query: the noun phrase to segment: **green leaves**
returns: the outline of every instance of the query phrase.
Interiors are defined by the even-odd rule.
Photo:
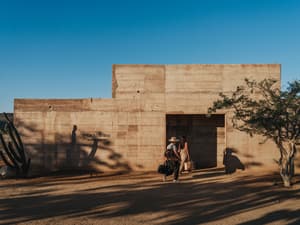
[[[291,178],[294,174],[294,164],[293,162],[296,150],[295,144],[299,141],[300,137],[300,80],[296,81],[290,82],[286,90],[282,91],[278,88],[277,81],[273,79],[265,79],[259,82],[253,80],[245,79],[245,86],[239,86],[232,93],[230,97],[220,92],[220,99],[214,102],[212,106],[208,109],[208,113],[211,114],[221,109],[229,109],[233,114],[232,121],[233,127],[250,135],[259,134],[265,137],[265,141],[271,138],[276,144],[280,152],[280,158],[278,162],[280,169],[280,174],[284,182],[284,186],[290,186],[290,182]]]
[[[235,128],[250,134],[260,134],[268,138],[279,138],[284,141],[294,139],[299,139],[300,131],[299,132],[300,122],[300,81],[290,82],[288,88],[284,91],[279,90],[276,79],[265,79],[259,82],[253,80],[245,79],[245,86],[237,86],[236,90],[230,95],[225,95],[224,93],[220,93],[220,99],[214,102],[212,106],[208,110],[208,114],[211,114],[221,109],[230,109],[233,113],[232,123]]]

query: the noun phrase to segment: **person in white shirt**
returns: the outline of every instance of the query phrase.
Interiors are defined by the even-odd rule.
[[[165,154],[166,159],[170,161],[172,165],[174,172],[174,178],[173,182],[178,182],[179,169],[180,165],[180,156],[177,149],[176,142],[177,144],[179,140],[175,137],[171,137],[169,140],[170,144],[167,146]],[[166,180],[166,176],[164,176],[164,180]]]

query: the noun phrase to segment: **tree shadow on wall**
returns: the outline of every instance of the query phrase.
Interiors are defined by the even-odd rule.
[[[237,152],[235,149],[231,148],[226,148],[223,153],[223,164],[225,167],[225,172],[226,174],[230,174],[235,173],[237,169],[245,170],[245,166],[244,165],[236,155],[233,154]]]
[[[91,143],[89,152],[83,151],[81,151],[82,157],[82,166],[91,168],[90,167],[92,163],[95,163],[96,165],[100,165],[110,169],[120,169],[125,172],[128,172],[132,170],[130,166],[124,160],[121,154],[120,154],[116,152],[111,148],[111,144],[110,135],[104,133],[100,131],[96,131],[98,132],[88,133],[82,133],[81,136],[85,139]],[[107,152],[109,153],[105,155],[108,155],[106,160],[99,160],[99,159],[96,155],[97,151],[102,151],[100,152],[100,156],[104,154],[101,154],[102,153]],[[107,162],[110,161],[111,163]]]
[[[79,165],[80,157],[80,152],[78,147],[77,146],[77,133],[76,135],[77,129],[77,125],[73,125],[73,128],[71,134],[71,143],[70,148],[67,148],[66,151],[66,166],[70,168],[74,167]]]
[[[125,172],[128,172],[132,170],[128,163],[124,160],[122,155],[116,152],[112,149],[111,144],[110,135],[106,134],[101,131],[91,132],[81,132],[79,136],[77,133],[78,128],[77,125],[73,125],[73,128],[71,134],[71,143],[66,153],[66,162],[67,168],[74,170],[86,170],[90,172],[97,171],[99,172],[99,166],[110,170],[117,170]],[[103,159],[104,154],[107,158]]]
[[[33,175],[44,175],[51,172],[62,171],[76,173],[82,171],[91,172],[95,171],[100,172],[108,170],[117,170],[123,172],[130,172],[132,170],[128,163],[121,154],[116,152],[112,147],[110,136],[100,131],[92,132],[82,132],[78,135],[78,127],[75,123],[70,131],[69,135],[58,133],[46,133],[45,130],[39,129],[37,127],[34,123],[28,123],[20,122],[16,125],[21,128],[20,136],[23,137],[25,147],[28,151],[29,156],[33,159],[32,168]]]

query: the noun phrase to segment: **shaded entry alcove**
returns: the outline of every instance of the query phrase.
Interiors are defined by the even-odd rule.
[[[212,115],[209,118],[204,115],[166,115],[166,137],[167,141],[172,136],[179,137],[183,135],[187,137],[189,144],[189,148],[191,157],[195,164],[195,169],[217,167],[217,162],[218,154],[222,154],[225,147],[225,140],[224,115]]]

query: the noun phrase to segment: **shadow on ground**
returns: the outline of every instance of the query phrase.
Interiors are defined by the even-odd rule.
[[[0,201],[0,224],[11,224],[31,222],[52,218],[75,220],[79,218],[91,218],[96,221],[125,217],[130,221],[126,224],[165,224],[172,225],[187,224],[191,225],[196,224],[211,223],[244,213],[249,212],[289,201],[299,204],[300,200],[299,183],[290,189],[283,188],[279,185],[274,185],[274,180],[279,181],[279,177],[272,175],[254,177],[246,173],[241,173],[237,175],[225,175],[222,170],[213,169],[197,171],[183,176],[180,183],[162,182],[157,174],[149,173],[119,174],[112,174],[108,176],[101,174],[92,177],[84,174],[77,176],[54,176],[22,180],[6,180],[0,181],[1,196]],[[280,209],[263,214],[258,217],[248,218],[238,224],[246,225],[251,224],[264,224],[285,221],[285,224],[300,224],[300,207],[292,209]],[[130,222],[131,217],[136,219]]]

